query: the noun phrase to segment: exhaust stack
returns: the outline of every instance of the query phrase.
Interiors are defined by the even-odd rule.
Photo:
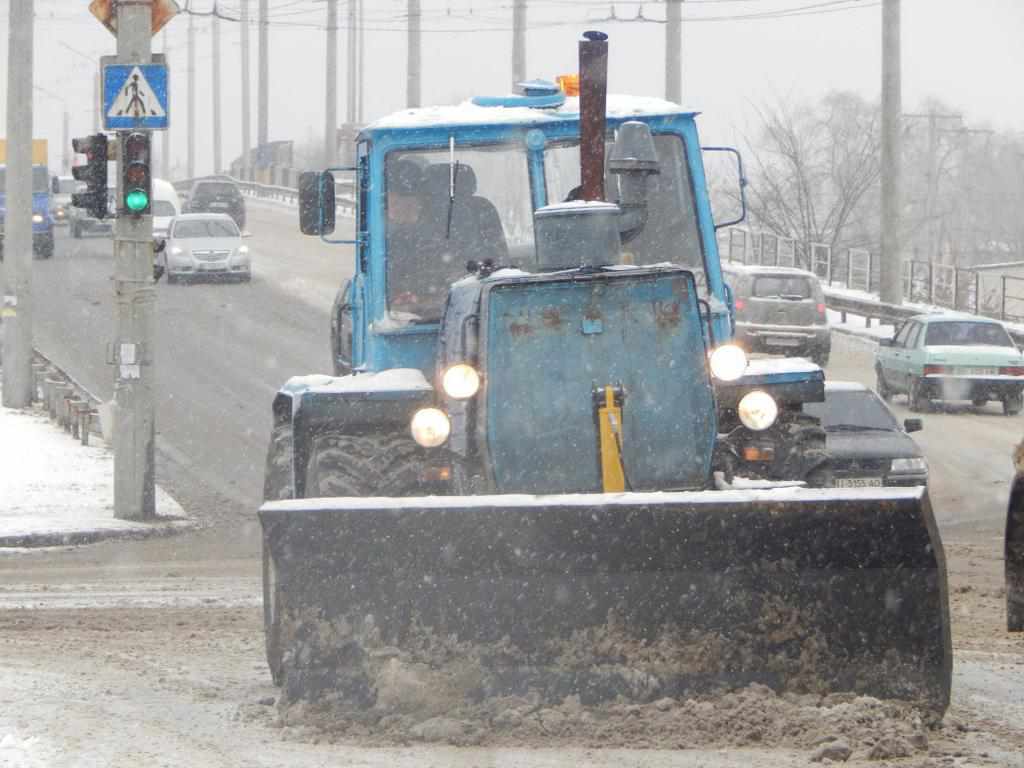
[[[581,136],[580,149],[582,200],[602,202],[605,198],[604,180],[608,49],[608,35],[598,31],[587,31],[579,44],[580,101],[580,128]]]

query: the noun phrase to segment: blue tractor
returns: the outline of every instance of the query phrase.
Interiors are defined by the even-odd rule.
[[[372,707],[396,672],[471,699],[532,691],[553,702],[576,694],[586,703],[620,696],[643,700],[759,681],[780,690],[851,691],[922,700],[940,711],[948,705],[951,657],[944,561],[928,497],[921,489],[829,489],[828,467],[822,431],[802,411],[802,403],[823,399],[823,372],[804,360],[750,361],[734,343],[730,292],[722,277],[694,114],[659,100],[605,95],[606,40],[598,32],[580,42],[579,98],[547,83],[526,83],[520,96],[401,112],[368,126],[358,137],[355,168],[304,174],[300,186],[302,231],[336,243],[335,171],[355,173],[354,272],[336,308],[333,349],[337,375],[291,378],[274,399],[263,508],[264,605],[268,663],[287,700],[328,696],[354,707]]]

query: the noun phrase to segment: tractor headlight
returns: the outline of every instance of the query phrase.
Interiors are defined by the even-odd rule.
[[[169,253],[173,256],[178,256],[183,253],[183,249],[179,247],[175,246],[175,247],[170,248]]]
[[[718,379],[725,381],[734,381],[743,376],[748,364],[747,356],[743,349],[733,344],[726,344],[715,348],[710,357],[710,366],[712,374]]]
[[[43,223],[44,218],[40,213],[36,213],[32,215],[32,222],[35,224],[39,224]]]
[[[762,431],[772,426],[776,421],[778,414],[778,407],[774,398],[764,391],[756,390],[746,394],[739,402],[737,410],[741,422],[749,429],[756,431]]]
[[[453,399],[462,400],[473,397],[480,389],[480,375],[473,366],[463,363],[459,363],[448,368],[444,373],[442,379],[442,386],[446,394]]]
[[[891,460],[891,472],[895,473],[912,474],[921,474],[927,472],[928,467],[927,462],[924,458],[899,458]]]
[[[450,421],[447,415],[439,409],[431,407],[421,409],[414,414],[411,423],[411,432],[414,439],[421,446],[431,448],[440,446],[448,439],[450,432]]]

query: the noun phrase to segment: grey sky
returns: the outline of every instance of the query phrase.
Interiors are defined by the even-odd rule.
[[[684,5],[684,102],[703,112],[702,129],[708,141],[734,141],[751,123],[752,106],[780,98],[791,100],[813,99],[834,88],[851,89],[871,99],[877,98],[880,78],[880,7],[875,0],[852,0],[837,6],[822,0],[692,0]],[[904,107],[909,111],[931,96],[963,111],[970,124],[1024,132],[1024,93],[1014,81],[1024,64],[1024,3],[1014,0],[903,0]],[[423,95],[425,104],[460,100],[476,94],[507,92],[511,76],[511,0],[423,0],[425,30],[424,44]],[[550,78],[575,69],[575,42],[581,30],[599,26],[611,35],[610,81],[612,91],[660,96],[663,91],[664,28],[661,24],[596,22],[607,15],[612,3],[583,0],[530,0],[528,56],[529,76]],[[269,0],[275,22],[271,30],[271,139],[319,139],[323,121],[324,71],[324,5],[314,0]],[[62,40],[89,55],[114,52],[114,38],[87,13],[88,0],[37,0],[35,83],[51,92],[66,94],[75,136],[91,129],[91,83],[88,63],[59,44]],[[405,88],[404,0],[367,0],[365,113],[371,118],[403,107]],[[241,151],[238,24],[222,21],[224,120],[224,158],[233,158]],[[181,16],[167,27],[172,66],[172,159],[185,164],[187,18]],[[197,171],[212,171],[210,136],[210,40],[208,19],[197,18],[197,126]],[[53,166],[57,167],[61,106],[55,98],[36,92],[36,135],[51,139]],[[829,10],[859,5],[848,11],[756,20],[696,21],[701,18],[735,16],[814,6]],[[662,2],[614,2],[619,17],[634,17],[639,7],[651,20],[665,17]],[[6,66],[7,12],[11,0],[0,0],[0,53]],[[342,69],[339,118],[344,119],[345,31],[340,32]],[[223,14],[237,17],[238,0],[219,0]],[[198,11],[211,9],[214,0],[192,0]],[[6,109],[6,81],[0,83],[0,104]],[[251,35],[255,79],[256,29]],[[163,36],[156,36],[154,50],[160,50]],[[253,17],[258,0],[250,0]]]

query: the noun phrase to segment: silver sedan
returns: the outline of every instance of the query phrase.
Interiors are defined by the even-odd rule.
[[[251,259],[248,246],[242,244],[243,235],[231,217],[224,214],[185,214],[174,217],[168,228],[169,236],[159,258],[166,272],[169,283],[185,279],[190,280],[205,277],[229,277],[243,281],[250,281],[252,272]]]

